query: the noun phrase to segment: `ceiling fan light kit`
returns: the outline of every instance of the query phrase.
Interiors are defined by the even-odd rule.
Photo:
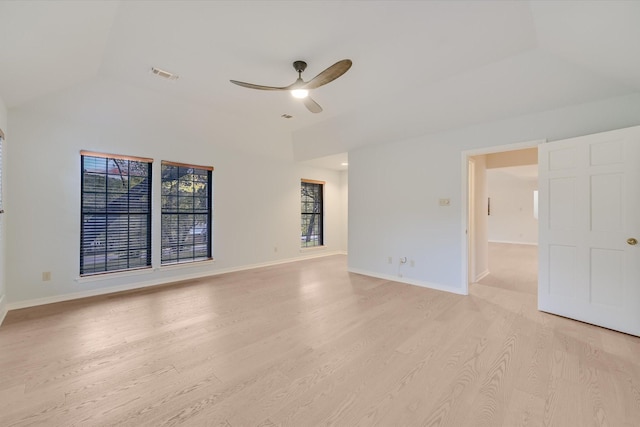
[[[243,82],[234,80],[230,80],[231,83],[248,88],[261,90],[290,91],[292,95],[296,98],[302,99],[306,108],[313,113],[319,113],[323,111],[321,106],[309,96],[309,90],[315,89],[328,83],[336,79],[348,71],[352,65],[352,60],[346,59],[337,62],[320,73],[308,82],[305,82],[300,75],[306,70],[307,62],[299,60],[293,63],[294,68],[298,74],[298,78],[293,84],[284,87],[266,86]]]
[[[299,99],[306,98],[308,95],[309,91],[305,89],[292,89],[291,92],[292,96]]]

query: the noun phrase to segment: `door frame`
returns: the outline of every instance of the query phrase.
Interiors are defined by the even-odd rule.
[[[468,203],[466,212],[468,216],[466,221],[467,227],[467,250],[466,252],[468,257],[467,262],[467,282],[471,284],[477,272],[476,269],[476,260],[477,258],[475,242],[476,236],[475,221],[476,217],[475,207],[477,202],[475,175],[476,162],[473,156],[469,156],[467,163],[468,172],[467,173],[468,190],[467,201]]]
[[[468,232],[474,232],[473,228],[469,226],[470,215],[469,217],[470,183],[469,162],[471,157],[487,154],[514,151],[524,149],[537,147],[542,144],[547,143],[547,139],[538,139],[529,141],[467,150],[461,151],[461,180],[462,184],[461,217],[461,244],[462,270],[462,294],[468,295],[470,282],[469,277],[470,271],[469,264],[471,256],[470,251],[476,251],[470,246],[471,237]]]

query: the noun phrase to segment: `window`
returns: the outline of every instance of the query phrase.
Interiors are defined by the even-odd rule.
[[[301,247],[306,247],[323,246],[323,192],[324,182],[308,180],[303,179],[301,183]]]
[[[161,239],[162,245],[161,264],[166,264],[199,261],[211,258],[212,211],[211,207],[212,183],[212,167],[187,165],[162,161],[162,226]]]
[[[152,159],[96,153],[81,151],[81,233],[80,274],[83,275],[142,268],[151,266],[151,181]]]

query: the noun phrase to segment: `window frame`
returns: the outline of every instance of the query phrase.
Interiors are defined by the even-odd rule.
[[[81,151],[80,176],[81,183],[80,200],[80,244],[79,265],[80,277],[84,277],[145,269],[150,269],[152,265],[152,207],[153,159],[133,156],[102,153],[83,150]],[[100,194],[96,192],[91,192],[86,189],[85,182],[86,175],[85,162],[86,158],[99,159],[105,159],[105,173],[94,172],[95,175],[105,175],[104,194],[105,200],[104,209],[93,210],[85,206],[85,197],[90,194]],[[109,177],[114,175],[109,172],[109,162],[113,160],[118,168],[120,179],[124,178],[119,164],[116,160],[121,161],[142,163],[146,164],[146,174],[141,175],[131,174],[131,163],[127,163],[127,193],[109,192]],[[126,239],[109,241],[109,216],[118,217],[126,217]],[[97,233],[95,238],[89,243],[88,236],[96,232],[87,230],[86,219],[93,217],[104,216],[104,237],[103,248],[99,248]],[[126,245],[125,267],[122,267],[122,263],[113,268],[109,268],[109,248],[111,244]],[[142,222],[138,221],[137,224],[144,224],[146,231],[143,237],[144,244],[131,249],[132,235],[132,217],[142,217]],[[134,205],[141,210],[132,210],[130,197],[132,189],[144,181],[147,180],[145,191],[139,195],[146,196],[146,203]],[[122,194],[118,199],[126,195],[127,209],[109,211],[109,194]],[[100,269],[90,268],[86,265],[86,258],[91,249],[93,249],[94,262],[97,258],[96,254],[104,256],[104,268]],[[131,177],[144,177],[141,182],[131,187]],[[141,265],[132,265],[132,260],[144,259]],[[132,256],[139,251],[147,251],[143,256]],[[115,253],[124,252],[116,249]],[[123,218],[111,220],[118,221]]]
[[[324,247],[324,193],[326,181],[322,181],[307,179],[301,179],[300,183],[301,197],[300,201],[301,223],[300,245],[301,249]],[[319,188],[319,191],[314,192],[320,196],[320,200],[318,204],[314,203],[313,208],[314,212],[309,212],[305,212],[304,207],[305,205],[303,192],[305,186]],[[311,234],[309,228],[315,228],[314,218],[307,222],[304,218],[308,216],[313,216],[317,221],[318,234]],[[307,234],[303,233],[303,227],[307,224]],[[312,239],[313,236],[317,236],[317,239]],[[320,212],[315,212],[316,208]],[[306,241],[302,240],[306,237]]]
[[[162,160],[161,165],[161,200],[160,204],[161,218],[160,245],[161,249],[160,262],[161,266],[179,265],[212,260],[213,202],[213,167],[189,164]],[[196,199],[203,199],[202,195],[197,197],[193,191],[191,203],[193,210],[181,210],[179,206],[180,196],[179,181],[185,175],[180,175],[181,168],[202,171],[206,172],[206,209],[195,210]],[[177,216],[178,228],[170,227],[176,236],[165,236],[165,221],[170,216]],[[190,228],[186,235],[181,235],[180,216],[191,217]],[[178,184],[175,195],[165,194],[165,182],[176,182],[177,178]],[[165,177],[165,167],[178,167],[178,178]],[[169,210],[164,206],[169,197],[176,197],[177,209]],[[202,248],[197,247],[204,245],[206,254],[202,255]],[[204,223],[195,219],[205,217]],[[175,257],[166,255],[168,253],[176,253]],[[181,252],[187,252],[186,256],[180,256]],[[191,255],[187,255],[191,247]],[[193,185],[197,181],[190,181]],[[198,234],[195,230],[201,230]]]

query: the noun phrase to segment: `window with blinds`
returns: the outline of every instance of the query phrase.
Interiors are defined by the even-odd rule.
[[[212,255],[211,245],[212,227],[212,167],[188,165],[164,161],[161,166],[162,170],[161,216],[161,265],[189,262],[211,259]]]
[[[323,245],[323,194],[324,182],[308,180],[301,180],[301,247],[314,247]]]
[[[81,155],[81,231],[80,274],[85,275],[151,267],[151,193],[152,159],[87,152],[83,151]]]

